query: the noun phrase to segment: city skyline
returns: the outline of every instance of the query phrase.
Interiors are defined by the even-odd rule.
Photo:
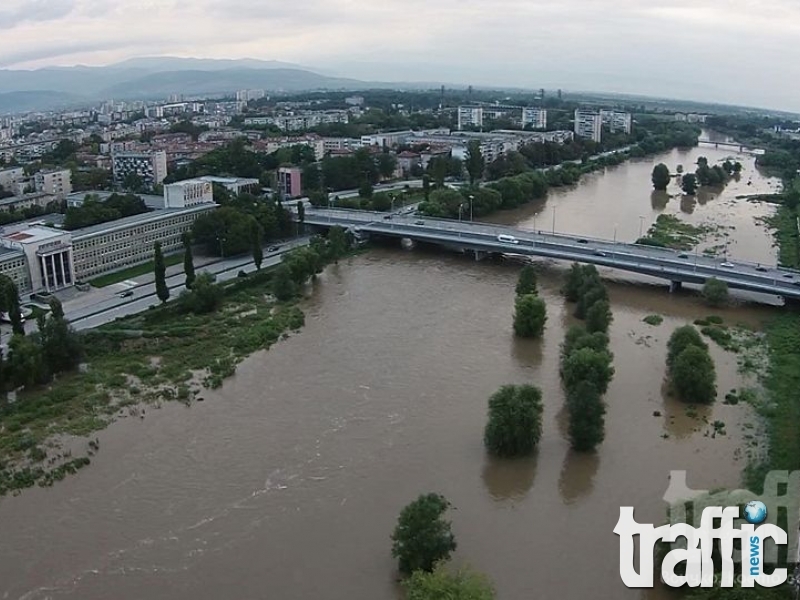
[[[151,2],[80,0],[8,0],[0,10],[0,68],[22,69],[77,65],[100,66],[136,57],[164,55],[185,57],[276,60],[294,63],[321,73],[370,81],[423,82],[523,88],[552,88],[636,94],[799,111],[800,66],[787,52],[800,30],[800,7],[786,0],[732,0],[721,7],[709,1],[672,0],[655,4],[638,0],[565,0],[559,3],[504,0],[487,5],[473,0],[444,0],[434,7],[419,0],[388,0],[377,6],[348,0],[301,0],[290,5],[275,2],[257,6],[240,1],[200,0],[189,5],[178,0]],[[177,26],[193,35],[175,35]]]

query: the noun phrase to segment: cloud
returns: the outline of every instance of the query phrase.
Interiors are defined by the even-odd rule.
[[[0,8],[0,29],[11,29],[24,22],[55,21],[68,16],[75,8],[76,0],[26,0],[22,1],[6,0]]]
[[[800,108],[800,63],[792,57],[800,31],[800,2],[793,0],[483,0],[382,0],[373,3],[360,0],[35,0],[0,0],[0,59],[3,65],[27,68],[56,64],[104,64],[138,56],[169,55],[208,58],[246,58],[273,59],[329,68],[342,75],[377,80],[419,80],[526,87],[590,88],[773,106]]]

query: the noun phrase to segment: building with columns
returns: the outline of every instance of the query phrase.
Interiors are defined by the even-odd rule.
[[[182,234],[191,228],[197,217],[217,208],[215,203],[207,202],[193,206],[162,209],[72,231],[67,231],[44,224],[44,217],[35,222],[22,223],[6,227],[6,233],[0,233],[0,272],[13,280],[21,294],[57,291],[72,286],[77,281],[86,281],[97,276],[152,261],[155,241],[160,241],[165,254],[183,251]]]
[[[21,253],[28,267],[28,285],[23,285],[23,289],[28,287],[33,291],[53,291],[71,286],[75,280],[74,262],[72,254],[73,250],[70,233],[46,227],[35,226],[24,230],[11,233],[0,238],[0,243],[4,248]]]

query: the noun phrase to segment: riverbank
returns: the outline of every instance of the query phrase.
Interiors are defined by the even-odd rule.
[[[304,316],[293,300],[278,301],[274,295],[277,269],[291,269],[292,283],[300,285],[321,268],[325,261],[336,259],[334,255],[320,256],[330,246],[315,244],[317,258],[311,266],[313,249],[305,248],[290,252],[284,259],[285,266],[259,272],[224,284],[222,306],[216,311],[198,314],[186,310],[182,298],[142,313],[126,317],[83,334],[87,359],[78,372],[65,373],[46,386],[20,391],[14,401],[0,405],[0,496],[37,484],[47,486],[86,465],[99,449],[98,441],[86,439],[79,457],[74,449],[64,450],[61,440],[75,436],[84,437],[104,428],[120,416],[144,416],[147,407],[175,400],[188,404],[202,399],[202,390],[220,388],[223,380],[233,375],[239,362],[257,350],[265,349],[303,326]]]

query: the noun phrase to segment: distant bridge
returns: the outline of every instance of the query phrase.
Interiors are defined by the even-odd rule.
[[[800,272],[777,267],[745,262],[730,258],[725,261],[697,253],[691,254],[669,249],[566,234],[532,231],[490,224],[397,214],[338,209],[316,209],[308,206],[305,213],[304,224],[319,228],[328,228],[336,225],[353,230],[358,237],[382,236],[436,244],[452,249],[473,253],[476,259],[494,253],[538,256],[603,266],[660,278],[669,281],[671,289],[678,289],[682,283],[701,284],[713,277],[725,282],[732,288],[781,296],[787,299],[800,299]]]
[[[762,149],[753,149],[741,144],[734,142],[730,142],[720,141],[722,142],[707,140],[698,140],[698,145],[703,144],[717,148],[735,148],[740,153],[754,155],[762,155],[766,152]]]

